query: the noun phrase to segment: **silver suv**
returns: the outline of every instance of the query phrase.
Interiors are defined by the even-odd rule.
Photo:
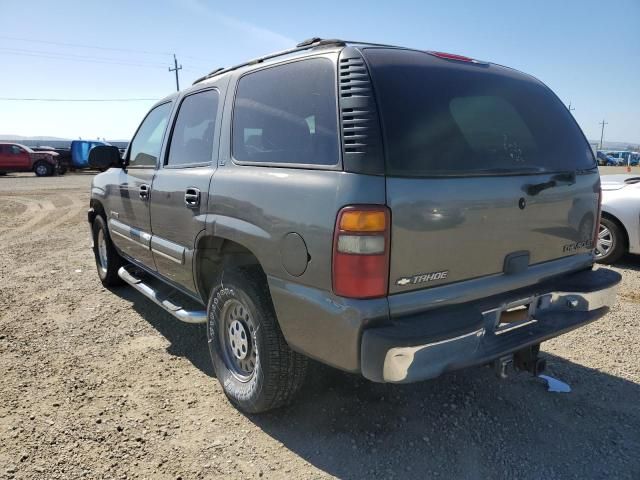
[[[142,121],[123,159],[115,147],[94,147],[90,165],[108,170],[93,179],[89,214],[98,273],[105,286],[127,283],[182,321],[206,323],[210,351],[217,377],[230,400],[245,412],[262,412],[288,403],[302,384],[310,358],[378,382],[416,382],[471,365],[494,364],[501,374],[508,364],[536,374],[545,366],[538,354],[541,342],[598,319],[609,311],[621,276],[607,269],[593,270],[593,242],[599,222],[600,180],[592,150],[572,116],[549,88],[534,78],[513,69],[456,55],[375,44],[313,38],[292,49],[212,72],[189,88],[157,103]]]

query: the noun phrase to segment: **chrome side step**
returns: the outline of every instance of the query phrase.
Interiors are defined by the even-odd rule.
[[[121,267],[118,272],[119,277],[135,289],[182,322],[195,324],[202,323],[206,323],[207,318],[207,314],[205,310],[194,310],[190,311],[184,309],[180,306],[176,305],[166,298],[162,298],[159,292],[125,269],[125,267]]]

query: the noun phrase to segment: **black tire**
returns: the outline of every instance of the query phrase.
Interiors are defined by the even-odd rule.
[[[7,175],[7,172],[0,172],[0,176],[4,176]]]
[[[39,177],[50,176],[53,174],[54,170],[53,166],[47,162],[45,161],[38,161],[34,166],[34,173]]]
[[[598,241],[596,247],[596,258],[597,262],[605,264],[612,264],[617,262],[627,251],[626,238],[619,224],[607,218],[603,217],[600,224]],[[603,229],[606,229],[605,234],[609,231],[611,244],[607,251],[605,251],[605,245],[600,243],[604,239],[600,237],[603,233]]]
[[[94,219],[92,226],[93,242],[93,250],[99,277],[102,283],[106,287],[122,286],[125,282],[118,276],[118,271],[125,263],[114,247],[109,235],[105,219],[101,215],[97,215]],[[104,243],[104,258],[101,260],[100,245],[103,239]],[[106,259],[106,265],[102,264]],[[103,237],[100,238],[101,233]]]
[[[278,324],[264,274],[256,266],[223,271],[221,284],[213,289],[208,304],[207,335],[209,349],[216,374],[227,397],[240,410],[246,413],[260,413],[289,404],[303,385],[309,363],[306,357],[290,349],[285,340]],[[237,320],[246,336],[247,351],[244,361],[248,368],[243,371],[238,365],[242,360],[232,354],[230,327],[225,329],[225,325],[233,326]],[[229,324],[234,311],[236,320]],[[253,367],[249,373],[251,363]]]

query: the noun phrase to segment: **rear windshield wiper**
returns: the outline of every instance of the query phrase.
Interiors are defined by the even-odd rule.
[[[525,186],[526,191],[529,195],[534,196],[546,189],[552,188],[561,185],[571,185],[575,184],[576,180],[576,176],[575,172],[565,172],[554,175],[549,181],[536,184],[530,184]]]

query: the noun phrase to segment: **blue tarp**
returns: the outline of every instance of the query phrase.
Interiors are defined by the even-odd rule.
[[[88,167],[88,161],[89,153],[92,148],[96,146],[103,145],[109,145],[108,143],[100,141],[80,140],[75,140],[71,142],[71,154],[72,164],[74,168],[82,169]]]

